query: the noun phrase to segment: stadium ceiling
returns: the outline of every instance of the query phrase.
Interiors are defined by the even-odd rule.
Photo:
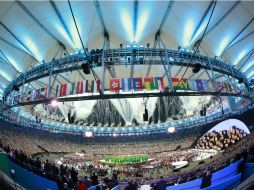
[[[199,44],[200,54],[212,57],[216,56],[244,72],[248,79],[254,79],[254,2],[248,1],[219,1],[215,2],[203,1],[198,2],[182,1],[138,1],[133,1],[18,1],[0,1],[0,95],[10,81],[21,72],[24,72],[39,64],[50,61],[54,58],[57,58],[84,48],[93,49],[102,49],[105,36],[109,37],[109,44],[110,48],[119,48],[120,44],[124,46],[130,45],[134,41],[140,45],[154,47],[156,33],[160,32],[160,36],[167,48],[174,49],[180,47],[192,50]],[[134,66],[130,74],[134,75],[141,72],[147,73],[152,69],[147,66],[140,72],[140,67]],[[72,76],[68,73],[58,78],[58,82],[71,80]],[[181,76],[182,71],[178,68],[173,70],[175,76]],[[39,86],[44,86],[47,82],[41,79],[37,82]],[[121,70],[117,72],[117,77],[121,76]],[[100,76],[100,71],[95,70],[96,74]],[[80,77],[84,78],[83,73],[79,72]],[[126,72],[122,67],[122,72]]]

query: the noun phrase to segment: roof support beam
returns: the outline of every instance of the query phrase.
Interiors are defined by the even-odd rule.
[[[158,30],[156,34],[157,37],[157,34],[160,34],[167,19],[172,9],[174,2],[173,0],[172,0],[170,1],[169,1],[166,11],[164,14],[163,18],[161,22]]]
[[[0,36],[0,40],[4,42],[10,46],[25,54],[30,56],[30,54],[27,54],[29,53],[20,48],[11,43],[5,39],[1,37]]]
[[[10,33],[10,35],[16,39],[16,42],[17,40],[19,44],[23,47],[32,55],[33,55],[33,54],[27,46],[13,33],[2,21],[0,21],[0,25],[9,33]]]
[[[104,34],[102,35],[104,35],[104,39],[105,39],[107,43],[106,46],[107,44],[107,48],[108,50],[110,46],[109,45],[109,40],[110,40],[108,31],[107,31],[106,27],[102,13],[101,7],[99,2],[98,0],[94,0],[94,3],[96,10],[98,16],[102,27],[103,29]]]
[[[16,67],[12,64],[6,56],[4,52],[0,49],[0,52],[4,57],[7,61],[7,62],[2,59],[4,63],[6,63],[12,67],[17,73],[20,73]]]
[[[70,1],[68,0],[68,4],[71,12],[74,23],[79,37],[79,39],[81,43],[82,47],[84,51],[85,53],[86,51],[86,49],[82,40],[80,32],[78,27],[76,21],[73,11]]]
[[[248,56],[253,54],[254,50],[254,48],[250,50],[247,54],[242,57],[244,58],[241,58],[238,62],[237,64],[236,62],[236,66],[243,60]]]
[[[217,21],[205,34],[205,37],[207,35],[212,31],[221,23],[222,23],[224,19],[228,17],[231,13],[240,3],[240,1],[236,1],[232,7]]]
[[[58,18],[64,28],[64,29],[68,35],[72,42],[73,42],[73,39],[70,31],[69,28],[66,23],[57,7],[54,1],[52,0],[49,1]]]
[[[56,41],[57,41],[58,44],[65,49],[66,49],[66,48],[63,43],[58,40],[48,29],[44,26],[43,25],[31,12],[27,9],[21,1],[17,0],[16,1],[16,2],[29,17],[39,26],[52,38]]]
[[[134,0],[134,10],[133,14],[134,12],[133,17],[133,29],[134,31],[133,30],[134,38],[135,38],[137,30],[138,15],[139,1],[138,0]]]
[[[192,40],[196,40],[194,38],[196,35],[201,26],[205,20],[210,10],[215,2],[216,1],[211,1],[208,6],[204,14],[199,22],[192,35],[190,43],[191,43],[194,41]],[[199,41],[198,39],[197,42],[195,44]],[[188,44],[190,45],[192,44]]]
[[[249,60],[252,56],[254,52],[254,49],[253,49],[244,57],[248,56],[248,57],[244,63],[240,66],[239,70],[241,70]]]
[[[60,74],[59,75],[59,76],[69,83],[71,83],[71,81],[67,79],[67,78]]]
[[[238,40],[230,46],[229,45],[228,49],[236,45],[250,36],[254,34],[254,30],[252,31],[240,39]]]
[[[227,46],[223,51],[221,55],[227,51],[230,47],[231,46],[233,45],[235,41],[248,27],[254,20],[254,18],[252,18],[241,30],[230,42]]]

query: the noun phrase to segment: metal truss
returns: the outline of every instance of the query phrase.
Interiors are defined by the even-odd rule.
[[[160,48],[140,48],[128,47],[130,48],[111,49],[107,49],[103,51],[96,51],[95,53],[87,55],[87,52],[78,52],[59,59],[55,59],[51,61],[34,67],[30,70],[24,73],[20,73],[14,80],[10,82],[4,92],[4,97],[7,97],[13,90],[14,86],[20,87],[24,84],[46,77],[61,73],[78,70],[82,69],[82,64],[85,63],[90,65],[90,68],[102,67],[102,61],[104,61],[105,67],[108,67],[118,65],[129,65],[134,64],[138,65],[143,64],[149,65],[150,64],[164,66],[161,59],[170,61],[170,65],[194,67],[198,63],[200,64],[202,69],[212,70],[212,72],[216,72],[227,75],[239,80],[243,79],[243,82],[248,89],[248,81],[244,74],[240,71],[228,64],[227,64],[220,60],[201,55],[194,54],[190,52],[172,50],[168,49]],[[93,56],[103,57],[106,59],[99,59],[96,63],[90,61]],[[141,64],[140,58],[142,58],[142,62]]]

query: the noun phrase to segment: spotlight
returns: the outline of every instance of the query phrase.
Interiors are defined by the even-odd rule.
[[[123,44],[120,44],[120,48],[122,49],[123,48]]]
[[[181,46],[178,46],[178,51],[182,50],[181,49]]]
[[[243,78],[240,78],[238,82],[239,84],[243,83]]]
[[[147,43],[147,48],[151,47],[150,46],[150,43]]]
[[[14,85],[13,88],[14,91],[19,91],[19,87],[16,85]]]
[[[196,65],[195,63],[193,70],[192,68],[193,73],[198,73],[199,72],[201,68],[201,64],[197,63]]]
[[[56,107],[58,105],[58,101],[56,100],[52,100],[50,104],[51,106]]]
[[[90,74],[90,71],[89,64],[82,64],[81,66],[82,68],[84,73],[86,74]]]

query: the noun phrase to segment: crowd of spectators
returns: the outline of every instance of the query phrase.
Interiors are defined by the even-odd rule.
[[[18,150],[14,149],[10,146],[5,146],[0,142],[0,152],[3,151],[9,155],[9,159],[20,166],[36,174],[46,178],[53,181],[57,182],[59,189],[62,190],[62,189],[67,190],[73,189],[80,190],[87,190],[90,186],[99,185],[98,176],[94,173],[90,176],[89,180],[87,176],[81,177],[83,176],[78,176],[78,171],[71,167],[70,169],[67,165],[63,165],[58,166],[54,163],[52,163],[47,160],[44,162],[38,157],[34,158],[28,155],[24,152],[22,150]],[[105,189],[110,189],[117,185],[117,175],[113,173],[112,179],[106,178],[102,182],[100,182],[104,184]]]
[[[229,130],[224,130],[219,132],[215,131],[210,132],[206,134],[201,138],[199,139],[195,148],[202,149],[213,149],[219,151],[223,150],[228,147],[236,143],[241,140],[248,135],[244,132],[245,131],[234,126]]]

